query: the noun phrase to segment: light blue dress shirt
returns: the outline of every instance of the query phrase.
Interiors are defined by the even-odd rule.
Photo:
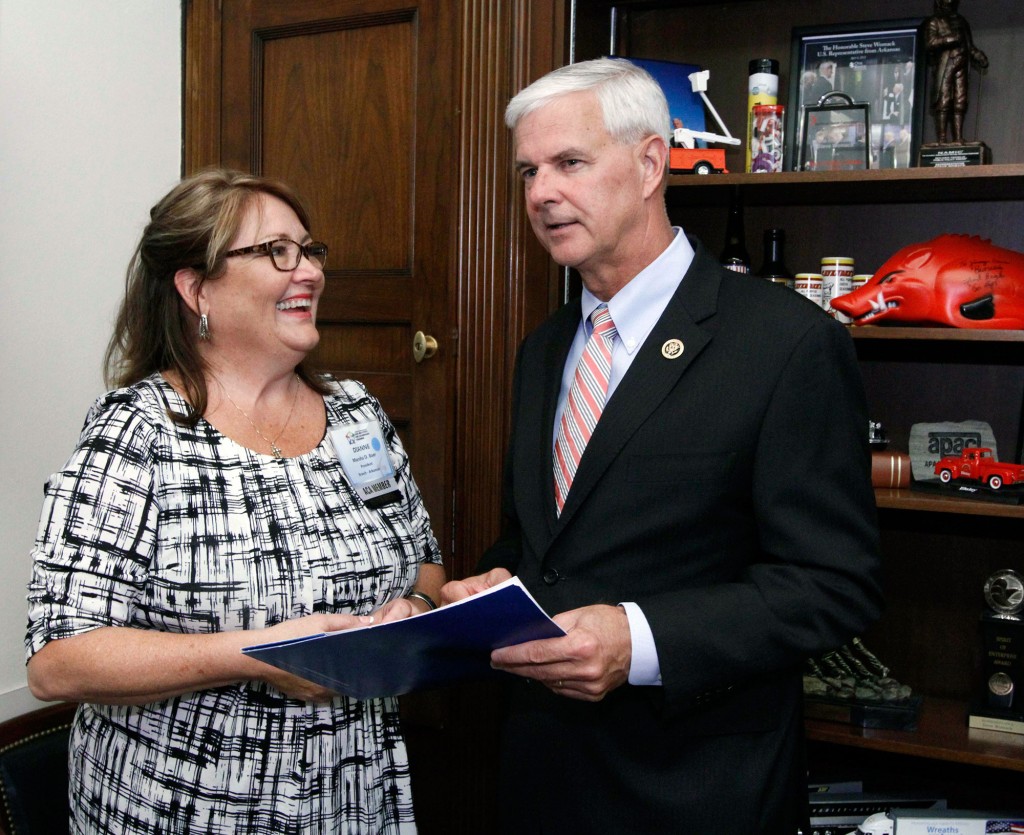
[[[691,264],[695,253],[681,229],[674,227],[674,240],[659,256],[612,297],[607,304],[617,332],[613,345],[607,404],[646,339],[660,318]],[[632,651],[629,683],[636,685],[661,685],[660,664],[650,627],[640,607],[632,602],[623,602],[630,628]],[[603,303],[584,288],[581,299],[581,320],[564,366],[552,441],[553,450],[561,417],[575,373],[576,368],[592,329],[590,317],[596,307]]]

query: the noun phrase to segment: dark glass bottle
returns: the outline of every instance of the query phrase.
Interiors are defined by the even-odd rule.
[[[745,243],[742,200],[738,187],[733,192],[729,209],[726,230],[725,243],[720,256],[720,263],[727,268],[740,273],[749,273],[751,268],[751,261]]]
[[[785,231],[780,228],[769,228],[764,231],[764,251],[762,264],[758,273],[762,277],[774,282],[792,286],[793,276],[785,264],[784,252],[785,244]]]

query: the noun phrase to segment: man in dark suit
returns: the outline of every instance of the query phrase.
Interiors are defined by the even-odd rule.
[[[481,574],[446,585],[442,597],[450,603],[516,574],[568,635],[494,651],[493,666],[514,673],[502,753],[502,825],[508,833],[760,833],[793,835],[806,816],[806,777],[802,757],[801,676],[804,659],[841,645],[863,630],[880,612],[876,528],[867,443],[868,420],[851,340],[840,324],[787,288],[724,270],[703,247],[669,224],[664,198],[668,151],[667,106],[658,85],[625,60],[600,59],[555,70],[514,97],[507,110],[532,228],[556,261],[579,271],[584,292],[524,340],[516,364],[512,429],[505,476],[505,530],[480,563]],[[589,337],[611,343],[608,394],[583,399],[606,402],[574,473],[570,437],[582,445],[587,431],[561,426],[575,417],[574,380]],[[590,314],[606,304],[615,330],[606,334],[603,310],[593,338]],[[602,376],[600,360],[591,368],[589,389]]]
[[[803,104],[808,105],[818,105],[821,98],[836,89],[836,63],[831,60],[822,60],[819,65],[818,70],[808,89]]]

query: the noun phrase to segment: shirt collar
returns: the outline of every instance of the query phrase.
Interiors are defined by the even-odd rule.
[[[649,265],[640,272],[612,297],[608,305],[620,342],[630,356],[640,347],[661,316],[682,280],[696,254],[681,228],[673,227],[674,237],[669,246]],[[589,322],[589,316],[603,302],[583,287],[581,299],[581,312],[588,336],[592,327]]]

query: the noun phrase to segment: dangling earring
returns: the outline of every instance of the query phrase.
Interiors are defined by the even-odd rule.
[[[204,313],[200,315],[198,338],[202,341],[210,341],[210,332],[208,319],[207,315]]]

